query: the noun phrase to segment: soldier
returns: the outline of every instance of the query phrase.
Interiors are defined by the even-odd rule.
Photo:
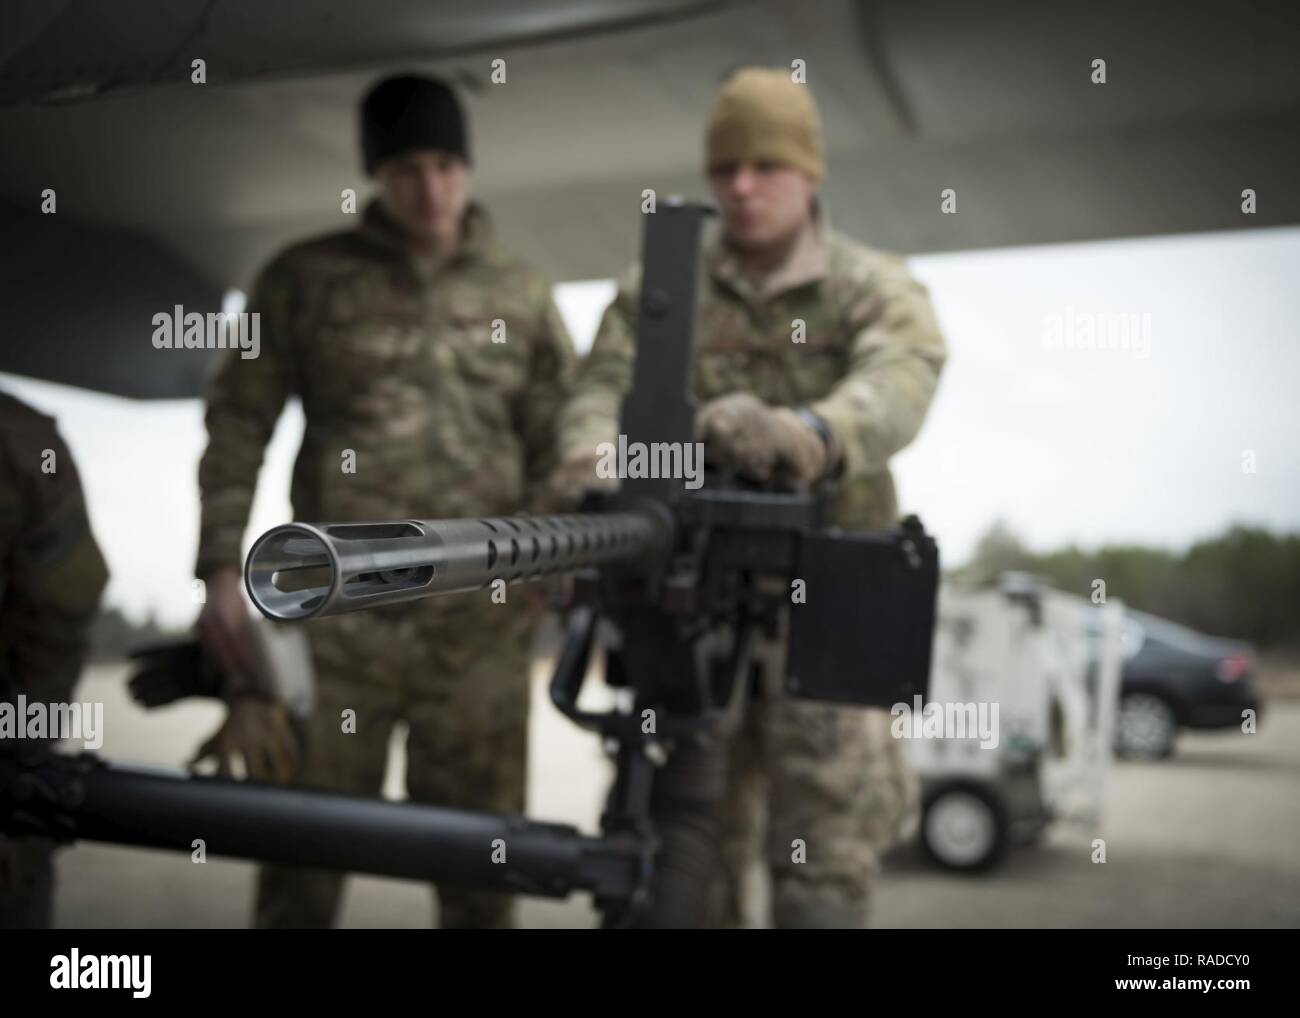
[[[899,258],[860,245],[831,230],[817,192],[825,168],[819,119],[808,89],[781,70],[746,68],[728,78],[713,105],[707,133],[707,171],[722,223],[704,239],[695,382],[699,431],[709,461],[769,486],[795,490],[832,477],[840,483],[833,521],[846,528],[872,529],[890,526],[898,514],[888,460],[918,434],[947,352],[924,288],[909,276]],[[778,927],[862,926],[878,852],[895,834],[911,784],[883,711],[789,700],[772,691],[754,703],[732,745],[723,841],[725,882],[719,906],[727,923],[740,921],[740,883],[756,830],[751,810],[756,783],[765,784],[767,831],[763,855],[770,871],[774,922]],[[551,481],[552,499],[571,502],[583,487],[595,487],[596,444],[613,440],[621,397],[630,385],[639,272],[632,268],[605,316],[560,422],[561,464]],[[770,662],[768,686],[779,677],[780,662]]]
[[[248,311],[261,314],[261,355],[247,360],[231,350],[211,384],[207,408],[208,446],[199,470],[203,501],[197,574],[208,582],[199,635],[230,671],[253,672],[240,576],[240,547],[263,451],[287,396],[301,397],[307,426],[293,475],[292,496],[296,519],[326,521],[453,517],[510,513],[529,503],[554,463],[555,424],[575,355],[545,279],[495,242],[487,212],[469,197],[469,148],[463,112],[450,88],[434,79],[404,75],[377,83],[361,104],[364,164],[380,190],[357,228],[294,245],[269,263],[256,282]],[[526,597],[500,604],[476,593],[314,621],[307,627],[317,681],[315,712],[297,755],[281,707],[252,693],[234,699],[225,726],[204,749],[225,763],[240,755],[249,774],[282,780],[295,770],[301,785],[362,796],[380,793],[392,725],[402,719],[408,725],[406,785],[412,800],[512,814],[524,811],[529,654],[537,612]],[[258,926],[328,926],[335,916],[343,874],[269,866],[260,875],[256,913]],[[511,900],[503,895],[448,886],[437,889],[443,927],[508,926]]]
[[[76,467],[52,420],[5,393],[0,393],[0,702],[15,704],[20,693],[30,701],[49,704],[70,702],[86,653],[89,627],[108,577],[105,564],[90,528]],[[0,928],[42,928],[50,926],[53,894],[52,842],[47,838],[25,837],[10,840],[0,833]]]

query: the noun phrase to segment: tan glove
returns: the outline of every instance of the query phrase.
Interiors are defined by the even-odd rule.
[[[599,454],[592,452],[573,455],[557,466],[546,480],[542,510],[546,512],[571,512],[575,510],[585,492],[591,490],[608,492],[617,490],[619,486],[618,478],[601,477],[597,473],[597,465],[601,458]]]
[[[199,749],[188,765],[192,767],[208,759],[216,759],[218,774],[223,777],[236,776],[232,763],[240,759],[245,778],[284,784],[292,778],[298,763],[298,746],[297,737],[285,708],[281,703],[244,695],[230,702],[226,719],[218,729]]]
[[[832,466],[832,455],[821,435],[795,411],[784,407],[771,407],[752,395],[738,392],[714,399],[703,407],[697,419],[697,431],[706,448],[706,455],[711,463],[734,472],[750,480],[784,489],[806,488],[826,475]]]

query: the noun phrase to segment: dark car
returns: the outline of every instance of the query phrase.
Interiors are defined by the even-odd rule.
[[[1255,664],[1254,650],[1248,643],[1208,636],[1143,612],[1126,611],[1123,639],[1124,658],[1115,739],[1116,754],[1125,757],[1155,759],[1171,755],[1179,729],[1240,729],[1252,710],[1255,723],[1262,712],[1262,701],[1251,680]]]

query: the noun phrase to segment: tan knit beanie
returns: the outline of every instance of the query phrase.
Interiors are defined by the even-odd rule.
[[[734,162],[767,160],[800,169],[816,180],[823,178],[825,167],[820,119],[808,85],[794,82],[788,69],[755,67],[741,69],[728,78],[717,95],[709,118],[706,147],[706,171]]]

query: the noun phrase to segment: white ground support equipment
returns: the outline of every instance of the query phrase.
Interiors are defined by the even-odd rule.
[[[974,870],[992,867],[1011,844],[1032,842],[1054,818],[1096,823],[1100,818],[1111,757],[1122,654],[1123,605],[1113,601],[1099,607],[1087,599],[1055,591],[1033,576],[1007,573],[996,587],[973,591],[945,583],[941,588],[927,712],[937,721],[940,710],[949,719],[943,737],[897,711],[894,732],[908,729],[907,754],[921,782],[920,842],[928,858],[949,869]],[[973,729],[976,716],[984,718],[985,739]]]

